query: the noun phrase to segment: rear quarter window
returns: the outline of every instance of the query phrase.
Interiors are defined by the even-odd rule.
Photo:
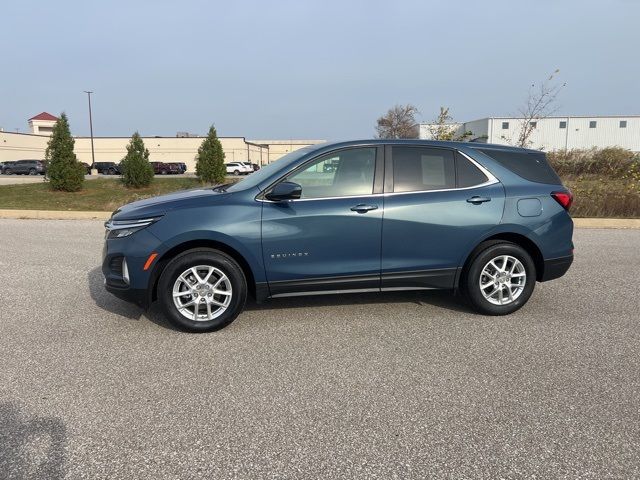
[[[490,157],[509,170],[523,178],[533,182],[549,184],[563,184],[558,176],[548,163],[544,152],[535,152],[498,150],[479,148],[476,150]]]

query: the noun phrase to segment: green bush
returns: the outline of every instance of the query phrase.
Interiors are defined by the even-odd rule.
[[[218,184],[224,182],[226,175],[226,167],[224,163],[225,154],[218,138],[215,127],[211,126],[209,130],[208,135],[201,145],[198,150],[198,155],[196,165],[196,174],[202,182],[213,184],[216,183]]]
[[[62,191],[73,192],[81,190],[83,185],[85,172],[83,165],[78,161],[74,152],[74,140],[70,133],[69,123],[66,114],[62,113],[54,126],[52,135],[47,147],[45,155],[46,169],[46,178],[49,180],[51,189]]]
[[[125,185],[130,188],[138,188],[145,187],[151,184],[154,176],[153,168],[149,162],[149,151],[145,148],[144,143],[138,132],[135,132],[127,146],[127,153],[121,162],[122,180]]]

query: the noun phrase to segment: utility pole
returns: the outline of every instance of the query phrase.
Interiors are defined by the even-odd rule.
[[[84,91],[88,96],[89,118],[90,126],[91,148],[92,158],[92,162],[91,169],[95,163],[94,142],[93,136],[92,119],[91,101],[91,97],[92,91]]]

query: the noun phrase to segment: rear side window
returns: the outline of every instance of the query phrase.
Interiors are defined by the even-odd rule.
[[[506,150],[476,149],[490,157],[514,173],[527,180],[539,183],[552,184],[562,184],[561,180],[547,162],[545,154],[541,152],[512,151]]]
[[[455,188],[455,167],[453,151],[434,148],[406,147],[398,147],[394,146],[392,151],[394,192],[403,192],[437,190]]]
[[[461,155],[457,153],[456,158],[457,180],[457,186],[461,188],[474,186],[482,184],[488,181],[488,179],[486,175],[472,163]]]

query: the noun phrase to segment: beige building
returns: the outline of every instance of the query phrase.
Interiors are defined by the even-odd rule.
[[[54,124],[57,118],[44,112],[28,120],[32,133],[17,133],[0,131],[0,162],[24,159],[44,159],[46,147]],[[290,152],[306,146],[324,142],[320,140],[248,140],[243,137],[219,137],[225,154],[225,162],[246,161],[260,165],[265,165]],[[150,161],[171,162],[184,162],[187,166],[187,171],[194,172],[197,152],[205,137],[187,137],[143,137],[144,143],[150,154]],[[94,137],[95,160],[119,162],[125,155],[129,137]],[[92,164],[91,141],[90,137],[75,137],[75,152],[79,161]]]

